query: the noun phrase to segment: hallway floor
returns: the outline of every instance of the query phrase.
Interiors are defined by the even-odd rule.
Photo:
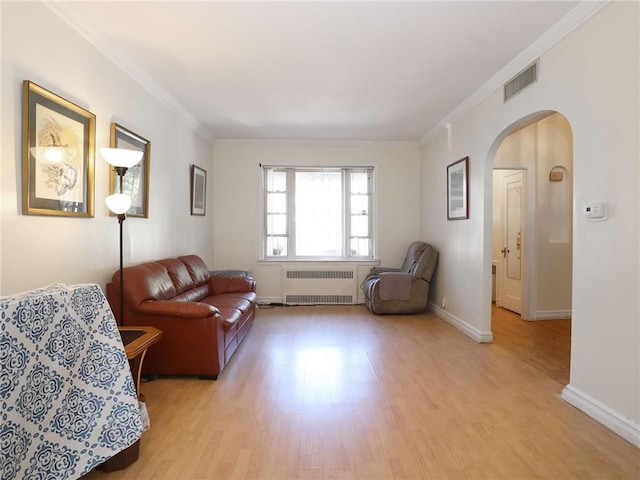
[[[524,362],[535,368],[563,386],[569,384],[571,333],[571,319],[528,321],[524,320],[517,314],[494,305],[492,309],[492,330],[494,338],[493,343],[507,350]]]

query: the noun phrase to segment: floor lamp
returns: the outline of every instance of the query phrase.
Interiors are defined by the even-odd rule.
[[[117,216],[119,224],[119,270],[120,280],[119,303],[119,314],[118,325],[124,325],[124,289],[123,266],[123,223],[126,218],[126,213],[131,205],[131,197],[123,192],[123,183],[124,177],[128,169],[137,164],[142,158],[144,152],[117,148],[101,148],[101,153],[103,157],[114,169],[119,186],[119,191],[107,197],[105,202],[110,211]]]

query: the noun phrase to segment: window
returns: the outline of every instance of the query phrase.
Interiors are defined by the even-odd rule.
[[[264,230],[264,259],[371,259],[373,255],[372,228],[372,167],[342,168],[320,168],[276,167],[264,166],[265,213]]]

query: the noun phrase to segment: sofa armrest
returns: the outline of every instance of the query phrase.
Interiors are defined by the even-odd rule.
[[[211,277],[216,276],[243,276],[250,277],[252,276],[250,272],[246,270],[230,270],[226,269],[228,270],[210,270],[209,273]]]
[[[141,303],[138,307],[138,311],[145,314],[158,315],[169,317],[192,318],[205,318],[216,314],[220,314],[219,310],[214,306],[204,303],[176,301],[166,300],[168,301],[146,301]]]
[[[163,332],[161,341],[147,352],[143,367],[143,374],[180,375],[193,375],[216,378],[223,369],[225,362],[225,336],[222,316],[216,307],[204,303],[167,300],[142,302],[136,310],[125,315],[125,324],[149,326],[157,328]]]
[[[255,292],[255,281],[252,277],[241,275],[231,275],[227,276],[214,276],[209,279],[209,284],[211,295],[226,293],[241,292]]]

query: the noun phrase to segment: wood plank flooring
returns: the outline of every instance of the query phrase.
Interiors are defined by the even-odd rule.
[[[217,382],[190,378],[164,378],[143,384],[152,427],[142,438],[139,460],[124,471],[109,473],[94,471],[84,478],[105,480],[134,479],[567,479],[638,479],[640,475],[640,450],[558,398],[563,385],[498,344],[478,344],[432,314],[405,316],[377,316],[360,306],[277,307],[259,310],[255,325]]]
[[[505,309],[492,306],[492,331],[495,344],[503,348],[564,386],[569,383],[570,373],[571,320],[567,319],[536,321],[525,321],[518,315]]]

